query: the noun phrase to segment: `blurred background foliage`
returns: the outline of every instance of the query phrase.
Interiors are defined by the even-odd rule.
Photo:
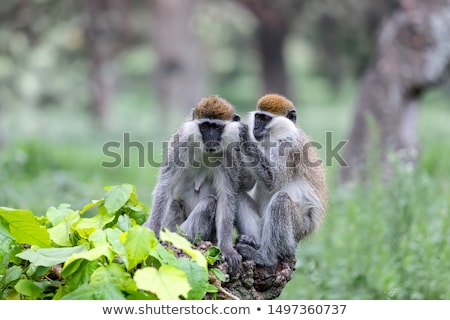
[[[159,168],[146,162],[143,167],[138,165],[142,158],[160,160],[162,145],[203,95],[218,94],[233,103],[243,116],[252,111],[258,98],[269,91],[285,94],[298,106],[299,125],[325,147],[318,152],[326,159],[326,132],[332,132],[333,145],[346,138],[353,117],[354,107],[363,75],[375,55],[379,31],[385,21],[407,1],[385,0],[378,1],[246,0],[135,0],[131,1],[109,0],[58,1],[54,0],[19,0],[0,2],[0,206],[32,209],[37,214],[42,214],[50,206],[69,202],[75,209],[103,195],[103,186],[124,183],[136,184],[140,199],[149,206]],[[281,298],[286,299],[450,299],[450,217],[450,174],[449,101],[448,82],[444,82],[423,93],[418,129],[421,154],[415,169],[398,164],[388,183],[380,180],[377,168],[367,169],[373,181],[368,185],[343,186],[338,179],[339,166],[334,160],[327,163],[330,192],[330,206],[327,219],[318,233],[298,246],[298,269]],[[101,161],[112,161],[104,152],[104,145],[112,141],[120,143],[119,154],[130,152],[131,166],[103,167]],[[124,150],[124,132],[130,133],[130,141],[143,143],[145,155],[137,146]]]

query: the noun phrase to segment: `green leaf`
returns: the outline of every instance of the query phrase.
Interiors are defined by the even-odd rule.
[[[190,300],[198,300],[202,299],[207,291],[209,286],[208,277],[208,271],[195,262],[189,259],[181,258],[178,264],[179,268],[185,272],[188,278],[189,283],[192,289],[189,291],[187,299]]]
[[[107,213],[105,209],[101,210],[101,207],[99,207],[99,213],[96,215],[92,217],[88,218],[83,218],[75,225],[74,226],[77,231],[80,235],[87,235],[87,236],[95,230],[97,229],[101,229],[106,225],[111,222],[115,219],[115,216],[112,216]]]
[[[57,223],[53,223],[53,227],[48,229],[48,232],[52,241],[58,245],[63,246],[72,246],[72,242],[70,236],[72,225],[80,220],[80,216],[78,211],[71,211],[64,213],[64,218],[63,220],[52,218],[55,222],[58,221]]]
[[[172,243],[176,247],[182,250],[187,254],[193,258],[199,265],[206,269],[207,269],[207,263],[206,259],[202,253],[198,250],[193,249],[191,244],[188,240],[176,233],[165,230],[160,231],[160,240],[165,241]]]
[[[128,300],[158,300],[158,297],[155,295],[151,293],[140,291],[133,291],[135,292],[131,292],[126,298]]]
[[[6,272],[5,276],[3,280],[5,287],[9,284],[17,280],[21,277],[23,271],[21,267],[19,266],[13,266],[9,268],[8,268]]]
[[[47,230],[50,236],[50,239],[56,244],[60,246],[71,246],[72,244],[70,240],[69,233],[70,227],[67,223],[63,221],[57,225]]]
[[[44,266],[48,267],[62,263],[69,259],[72,255],[87,251],[86,247],[83,245],[79,245],[81,246],[62,248],[48,248],[36,249],[32,248],[18,254],[16,256],[22,259],[27,260],[37,266]]]
[[[213,264],[221,259],[221,252],[219,248],[215,246],[211,246],[205,254],[205,257],[209,265],[213,265]]]
[[[46,216],[53,226],[54,226],[64,221],[67,215],[74,212],[75,211],[70,208],[70,204],[60,204],[57,208],[53,207],[53,206],[47,209]]]
[[[172,251],[167,249],[162,245],[158,242],[155,248],[155,252],[151,254],[156,258],[163,264],[169,264],[175,266],[179,265],[178,264],[178,260],[174,255]]]
[[[218,292],[218,288],[211,284],[209,284],[206,291],[210,293],[216,293]]]
[[[62,297],[61,301],[62,300],[123,300],[125,299],[124,295],[121,291],[117,285],[112,284],[96,283],[93,284],[86,284],[81,286],[75,290]]]
[[[34,279],[35,279],[39,277],[45,276],[48,272],[50,268],[50,267],[41,266],[37,266],[33,264],[30,264],[29,268],[26,271],[26,275]]]
[[[137,205],[139,202],[138,197],[136,192],[136,188],[133,184],[132,187],[132,191],[130,195],[129,199],[132,205]]]
[[[123,231],[126,231],[133,227],[133,224],[132,224],[129,216],[124,215],[120,215],[118,218],[117,224],[117,228],[118,228]]]
[[[153,231],[147,228],[139,226],[136,226],[123,233],[121,239],[124,239],[124,244],[127,256],[128,263],[127,268],[129,270],[135,267],[139,263],[146,259],[156,246],[157,240]]]
[[[69,279],[71,275],[77,271],[81,266],[90,261],[79,259],[77,260],[76,260],[69,265],[65,265],[65,267],[62,271],[61,274],[63,278]]]
[[[10,232],[9,229],[8,222],[0,216],[0,237],[2,236],[6,238],[6,237],[12,239],[13,239],[13,237]]]
[[[175,300],[180,298],[180,296],[186,298],[191,288],[187,276],[185,272],[170,265],[162,265],[159,269],[148,267],[137,270],[134,276],[138,289],[149,291],[157,295],[160,300]]]
[[[149,215],[149,211],[142,203],[138,203],[140,204],[136,206],[127,206],[132,210],[129,214],[130,218],[134,219],[136,223],[136,224],[140,225],[144,224],[147,220]]]
[[[26,210],[14,209],[4,207],[0,207],[0,215],[7,221],[9,225],[9,229],[12,235],[18,243],[26,244],[35,245],[42,247],[51,247],[51,242],[50,237],[45,227],[40,225],[33,214],[30,210]]]
[[[137,287],[135,282],[129,273],[125,271],[124,266],[116,263],[112,263],[106,267],[100,267],[95,270],[90,279],[90,283],[109,283],[118,285],[121,290],[128,291],[137,291]]]
[[[92,275],[99,266],[98,261],[91,261],[80,259],[73,263],[67,269],[63,269],[61,274],[64,279],[66,279],[66,287],[70,289],[70,291],[74,290],[83,285],[88,283]]]
[[[111,259],[112,255],[111,249],[110,249],[109,245],[105,244],[98,247],[96,247],[90,250],[78,253],[76,253],[69,257],[65,263],[62,271],[64,274],[64,270],[70,266],[73,262],[79,259],[85,259],[83,260],[93,261],[98,259],[103,256],[105,256],[109,259]]]
[[[130,198],[133,191],[133,186],[129,184],[121,184],[123,185],[114,186],[105,194],[104,205],[109,214],[112,215],[125,205]]]
[[[0,219],[0,270],[0,274],[3,274],[7,268],[12,254],[11,249],[16,244],[13,239],[8,230],[4,228],[1,222],[5,221],[1,217]]]
[[[22,245],[15,242],[11,242],[9,248],[9,253],[7,257],[9,261],[10,262],[17,265],[21,264],[22,260],[22,259],[16,256],[18,254],[24,251],[24,249]]]
[[[92,200],[91,203],[85,205],[80,212],[80,215],[84,214],[86,212],[90,209],[94,207],[99,205],[105,201],[102,199],[98,200]]]
[[[100,229],[98,229],[91,233],[89,237],[89,241],[93,247],[98,247],[104,245],[109,245],[109,243],[107,239],[107,235],[105,231]]]
[[[44,292],[45,288],[49,286],[51,282],[47,281],[43,281],[39,282],[31,280],[25,279],[23,279],[18,281],[16,285],[14,287],[17,292],[32,299],[36,299]]]
[[[121,237],[123,233],[118,229],[106,229],[105,232],[106,232],[108,241],[111,245],[113,250],[122,260],[127,268],[128,268],[129,265],[128,258],[124,243],[121,239]]]
[[[211,268],[209,271],[218,279],[222,282],[225,282],[226,280],[226,278],[224,274],[221,269],[215,268]]]

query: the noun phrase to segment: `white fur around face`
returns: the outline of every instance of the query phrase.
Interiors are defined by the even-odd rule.
[[[233,122],[226,122],[226,125],[224,131],[222,135],[222,145],[225,149],[229,144],[234,143],[238,143],[240,140],[239,136],[239,132],[240,122],[236,121],[231,121]]]
[[[203,142],[201,133],[199,127],[199,121],[193,120],[184,123],[180,130],[180,141],[192,141],[196,143],[199,147],[199,153],[203,148]],[[230,144],[235,144],[239,143],[240,139],[239,134],[239,130],[240,122],[236,121],[228,121],[214,120],[215,122],[219,122],[225,124],[224,130],[222,134],[222,139],[221,143],[222,147],[222,150],[227,150]]]
[[[270,131],[271,138],[277,140],[284,140],[287,138],[295,138],[299,136],[298,130],[294,123],[290,120],[283,116],[275,116],[272,120],[267,126]]]
[[[256,142],[256,140],[253,134],[254,126],[254,121],[255,113],[257,112],[250,112],[248,116],[248,120],[247,121],[249,133],[250,136],[253,141]]]
[[[288,138],[295,139],[300,137],[299,131],[295,124],[289,119],[283,116],[274,116],[273,114],[264,112],[258,111],[258,113],[265,113],[273,117],[272,121],[265,126],[269,130],[270,138],[272,141],[284,140]],[[248,125],[251,136],[254,139],[253,133],[255,112],[251,112],[249,115]]]
[[[188,141],[188,139],[194,139],[192,140],[198,142],[202,143],[202,138],[198,125],[193,119],[192,121],[188,121],[184,123],[180,130],[180,140],[183,141]]]

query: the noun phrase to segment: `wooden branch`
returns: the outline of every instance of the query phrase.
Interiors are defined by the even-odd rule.
[[[279,261],[277,265],[270,267],[257,266],[254,261],[248,260],[244,260],[240,271],[232,277],[228,274],[228,265],[226,261],[220,261],[213,266],[219,269],[226,275],[226,282],[220,282],[216,277],[210,277],[210,282],[218,288],[219,292],[215,295],[207,294],[204,299],[206,300],[210,299],[229,300],[239,299],[248,300],[268,300],[277,298],[292,277],[292,275],[295,270],[296,259],[293,257]],[[200,241],[195,244],[195,248],[205,253],[212,245],[209,241]],[[175,256],[178,253],[174,252]]]

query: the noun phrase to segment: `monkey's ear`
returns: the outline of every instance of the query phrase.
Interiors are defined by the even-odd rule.
[[[289,119],[295,124],[297,119],[296,110],[293,109],[289,111],[286,117]]]
[[[233,116],[232,121],[235,121],[240,122],[241,120],[241,118],[239,114],[235,113]]]

